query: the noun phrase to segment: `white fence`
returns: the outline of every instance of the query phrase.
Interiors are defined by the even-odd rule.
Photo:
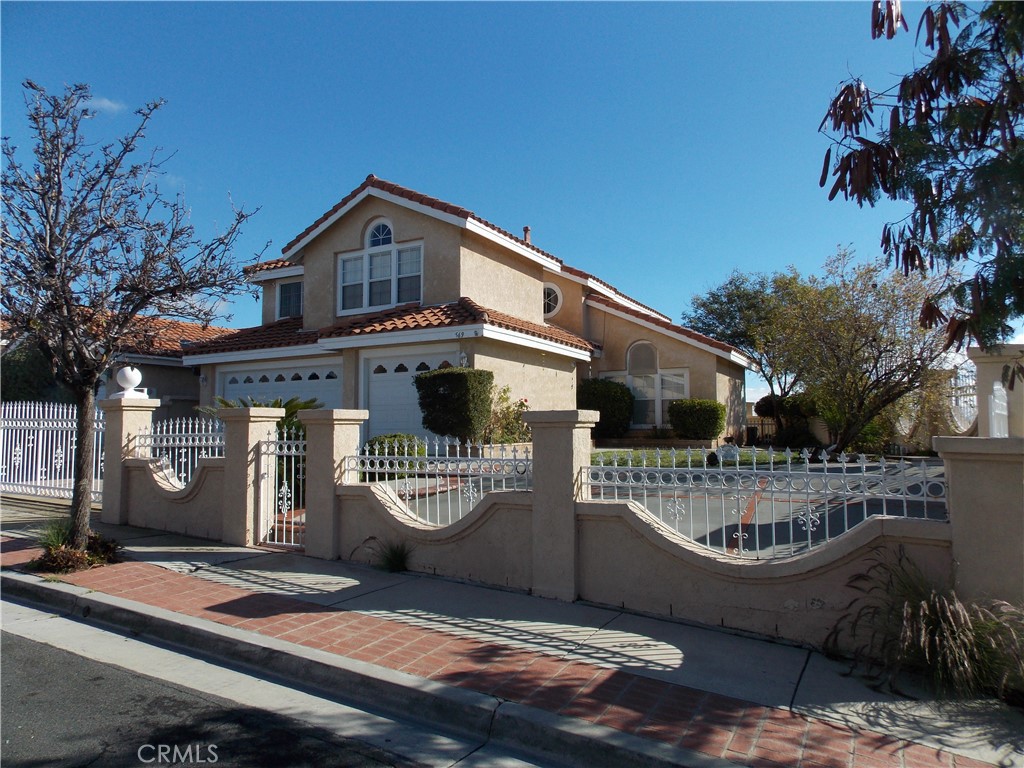
[[[77,407],[73,404],[30,402],[3,402],[0,417],[0,491],[58,498],[71,498],[73,491],[74,461],[77,443]],[[95,413],[93,486],[92,491],[92,503],[101,503],[102,496],[104,414],[98,408]]]
[[[517,445],[474,445],[465,447],[449,439],[434,439],[429,441],[410,442],[386,441],[366,445],[360,455],[346,458],[346,470],[359,472],[360,481],[381,483],[420,520],[435,525],[448,525],[468,514],[485,495],[493,491],[531,490],[533,464],[529,447]]]
[[[171,419],[153,423],[150,429],[138,435],[135,442],[135,457],[158,459],[166,479],[178,487],[183,488],[190,482],[200,458],[224,456],[223,422],[215,418],[192,417]]]
[[[260,443],[261,466],[259,475],[260,491],[260,521],[258,542],[265,544],[282,547],[297,548],[304,546],[305,535],[306,441],[302,429],[284,428]]]
[[[789,557],[828,542],[874,515],[947,520],[946,487],[942,462],[870,461],[863,455],[852,458],[843,454],[833,461],[813,462],[810,452],[747,452],[742,462],[738,456],[724,466],[710,465],[708,451],[609,452],[598,454],[593,465],[585,469],[585,479],[594,500],[630,500],[638,503],[664,524],[699,545],[727,555],[757,559]]]

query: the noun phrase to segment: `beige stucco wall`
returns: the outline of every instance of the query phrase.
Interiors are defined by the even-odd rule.
[[[134,363],[143,375],[141,387],[147,389],[149,397],[160,400],[161,404],[154,414],[154,422],[174,418],[196,416],[195,407],[200,404],[201,392],[200,376],[195,373],[191,366],[183,366],[178,360],[171,365],[144,363]],[[107,392],[114,395],[120,388],[114,379],[107,384]]]
[[[534,323],[543,323],[543,290],[542,267],[500,247],[469,231],[463,233],[461,253],[460,295],[469,297],[483,307],[503,312]]]
[[[627,503],[592,502],[577,504],[579,535],[579,597],[585,600],[751,632],[819,646],[857,593],[846,585],[851,576],[868,569],[879,545],[893,549],[902,544],[911,558],[934,583],[944,582],[952,566],[949,525],[938,521],[873,518],[822,548],[788,560],[738,560],[701,549]],[[843,639],[846,650],[852,650],[848,637]]]
[[[557,312],[544,321],[560,327],[587,339],[591,338],[586,321],[586,313],[592,311],[584,306],[585,287],[581,284],[566,277],[545,271],[542,277],[543,282],[553,284],[562,293],[562,302]]]
[[[513,401],[525,397],[531,410],[555,410],[576,408],[576,362],[571,358],[522,347],[516,347],[491,340],[480,339],[466,344],[472,367],[494,371],[495,395],[504,386],[510,386],[510,396]]]
[[[128,459],[124,463],[126,501],[128,512],[127,524],[135,526],[173,532],[219,541],[222,537],[224,499],[223,494],[225,459],[208,459],[200,459],[194,477],[186,488],[178,489],[166,482],[159,473],[159,462],[147,459]]]
[[[528,591],[532,582],[530,493],[524,492],[489,493],[470,514],[450,526],[436,528],[423,525],[403,511],[399,503],[382,492],[379,486],[355,485],[338,487],[338,506],[333,514],[338,515],[336,550],[342,559],[372,564],[379,561],[378,547],[385,544],[403,542],[411,545],[410,570]]]
[[[590,377],[598,378],[603,372],[626,371],[628,349],[634,344],[643,340],[654,344],[658,350],[658,362],[660,370],[686,368],[689,372],[690,398],[718,400],[727,406],[726,428],[723,434],[741,438],[745,421],[745,371],[742,366],[723,359],[715,354],[592,307],[586,309],[590,316],[591,339],[602,345],[602,355],[590,364]],[[581,370],[581,378],[588,375]]]

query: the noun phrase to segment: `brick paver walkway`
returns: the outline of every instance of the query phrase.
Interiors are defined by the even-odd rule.
[[[878,733],[861,730],[621,671],[464,637],[337,608],[326,608],[300,599],[245,590],[140,562],[128,562],[63,576],[64,581],[104,593],[272,637],[594,723],[755,768],[974,768],[991,764]],[[10,540],[0,540],[3,567],[17,567],[40,552]]]

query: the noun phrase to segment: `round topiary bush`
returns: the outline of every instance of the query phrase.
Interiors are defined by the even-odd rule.
[[[605,379],[587,379],[580,382],[577,392],[577,408],[584,410],[595,410],[601,413],[600,419],[593,430],[594,438],[615,438],[623,436],[630,428],[635,399],[628,387],[621,383]]]
[[[669,405],[668,414],[671,426],[679,438],[694,440],[714,440],[721,434],[725,427],[726,409],[723,404],[713,400],[691,399],[674,401]]]

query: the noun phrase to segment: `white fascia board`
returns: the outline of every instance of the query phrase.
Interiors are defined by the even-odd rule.
[[[466,227],[466,219],[452,215],[410,200],[401,196],[386,192],[375,187],[368,187],[343,207],[337,211],[283,254],[283,258],[289,258],[302,249],[357,205],[371,195],[403,207],[460,227]]]
[[[251,362],[257,360],[316,356],[324,351],[315,343],[278,348],[262,348],[228,352],[190,355],[186,354],[183,358],[183,365],[217,364],[239,362]]]
[[[121,363],[143,364],[148,365],[174,367],[179,368],[184,367],[183,358],[175,357],[147,355],[127,353],[116,357],[114,364]]]
[[[550,269],[559,270],[561,265],[557,260],[542,254],[524,245],[516,240],[497,231],[473,219],[464,220],[464,227],[469,231],[479,235],[516,253],[527,258],[532,261]]]
[[[668,316],[640,304],[634,300],[599,282],[591,276],[586,279],[559,269],[558,274],[564,278],[584,286],[619,303],[641,312],[654,316],[667,322],[672,322]]]
[[[392,346],[399,344],[411,344],[441,341],[456,341],[467,338],[475,338],[483,335],[484,326],[480,324],[448,327],[381,332],[342,337],[321,339],[318,346],[322,350],[337,350],[341,349]]]
[[[738,351],[727,351],[718,349],[683,334],[676,333],[655,324],[614,309],[602,304],[587,301],[588,306],[594,308],[625,320],[639,325],[652,331],[681,341],[742,366],[746,369],[754,369],[754,362]]]
[[[573,347],[520,332],[491,326],[484,326],[482,338],[495,340],[575,359],[589,362],[591,355],[589,351]]]
[[[262,271],[248,278],[249,283],[256,283],[285,278],[303,276],[304,272],[304,267],[300,265],[289,267],[285,267]]]

